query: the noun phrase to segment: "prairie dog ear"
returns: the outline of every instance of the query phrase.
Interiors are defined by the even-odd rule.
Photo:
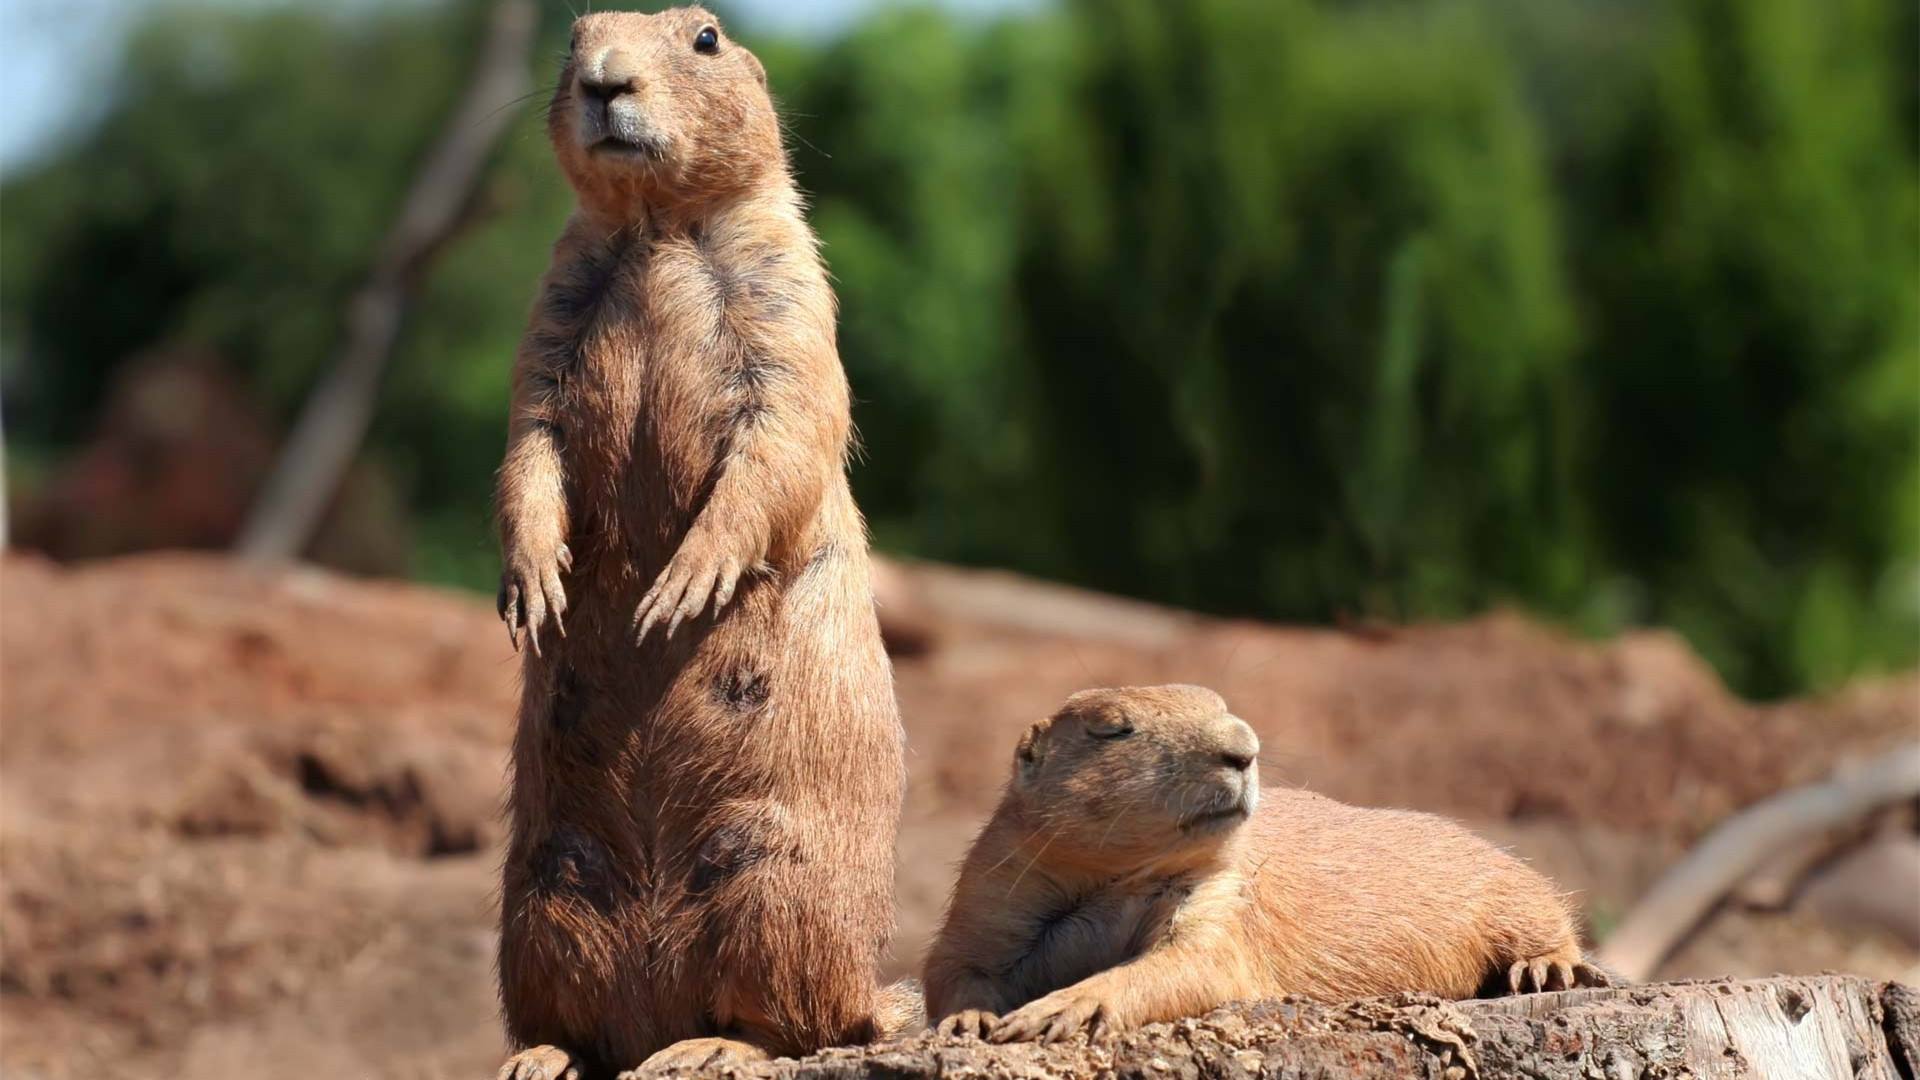
[[[761,61],[752,52],[743,50],[743,54],[749,66],[763,89],[768,88],[768,80],[767,73]]]
[[[1019,778],[1026,779],[1038,768],[1045,756],[1045,736],[1054,720],[1050,717],[1034,722],[1022,736],[1017,746],[1015,754],[1016,773]]]

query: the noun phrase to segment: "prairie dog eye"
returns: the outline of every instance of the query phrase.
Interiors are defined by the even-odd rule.
[[[695,37],[693,44],[695,51],[708,55],[717,54],[719,41],[717,28],[709,25],[702,28]]]
[[[1121,719],[1113,720],[1102,719],[1090,722],[1087,728],[1088,735],[1093,738],[1108,741],[1121,739],[1133,735],[1137,729],[1130,720]]]

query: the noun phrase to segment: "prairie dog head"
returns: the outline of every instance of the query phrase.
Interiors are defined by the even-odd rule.
[[[686,7],[650,14],[613,11],[578,17],[549,110],[548,133],[564,171],[582,199],[616,210],[633,203],[676,203],[745,190],[772,170],[785,169],[779,125],[760,62],[744,47],[727,36],[715,16],[699,7]]]
[[[1071,696],[1053,716],[1033,724],[1018,744],[1009,792],[1025,816],[1051,839],[1053,853],[1100,863],[1121,872],[1210,848],[1238,829],[1252,813],[1258,800],[1257,737],[1247,723],[1232,715],[1218,693],[1194,685],[1087,690]]]

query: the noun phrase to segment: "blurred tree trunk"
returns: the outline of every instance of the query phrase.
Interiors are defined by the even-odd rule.
[[[295,559],[305,550],[363,442],[371,421],[378,391],[407,307],[427,265],[462,225],[493,147],[515,117],[513,106],[527,90],[529,54],[538,18],[532,0],[498,0],[470,80],[439,139],[416,176],[369,276],[347,306],[345,340],[332,366],[307,401],[243,529],[236,549],[244,556],[263,559]]]
[[[0,429],[0,551],[4,551],[10,544],[8,524],[8,499],[6,479],[7,475],[5,461],[5,444],[4,431]]]

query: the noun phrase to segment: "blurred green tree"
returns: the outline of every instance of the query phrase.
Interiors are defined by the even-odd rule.
[[[346,293],[364,269],[406,183],[409,166],[446,110],[479,27],[468,7],[409,7],[396,14],[348,19],[292,7],[245,15],[200,8],[163,9],[135,36],[121,65],[115,107],[84,141],[5,187],[4,306],[12,354],[33,358],[23,378],[35,407],[23,414],[20,435],[67,441],[83,436],[108,370],[140,347],[171,338],[211,343],[245,370],[256,391],[279,408],[298,400],[324,358]]]
[[[1919,625],[1920,455],[1920,259],[1915,147],[1912,5],[1865,0],[1689,0],[1668,12],[1646,84],[1633,88],[1626,119],[1602,155],[1582,213],[1574,268],[1589,316],[1579,375],[1585,401],[1580,482],[1609,565],[1636,580],[1646,601],[1635,616],[1677,626],[1737,685],[1759,693],[1832,686],[1860,667],[1910,662]]]
[[[1079,6],[1082,52],[1064,87],[1083,133],[1049,143],[1081,146],[1092,163],[1075,172],[1038,158],[1020,289],[1027,338],[1046,358],[1037,364],[1050,466],[1078,574],[1110,588],[1150,580],[1160,596],[1213,609],[1320,619],[1343,613],[1400,616],[1459,613],[1505,596],[1563,605],[1577,586],[1582,555],[1568,519],[1566,457],[1555,441],[1565,424],[1568,313],[1542,162],[1509,69],[1478,8],[1458,4],[1326,14],[1300,3],[1154,5],[1117,0]]]

